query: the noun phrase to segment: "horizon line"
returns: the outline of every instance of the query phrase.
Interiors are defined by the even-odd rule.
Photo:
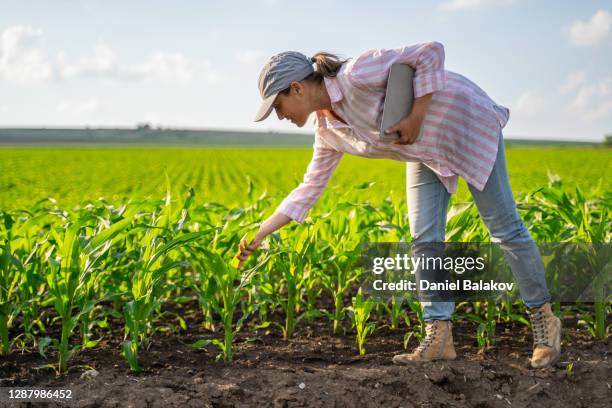
[[[314,131],[301,131],[282,129],[276,129],[256,130],[240,128],[206,127],[167,127],[159,125],[155,126],[145,122],[138,123],[134,126],[91,126],[85,125],[75,126],[33,125],[26,126],[22,125],[10,126],[0,126],[0,131],[7,130],[67,130],[71,131],[80,130],[113,130],[136,131],[185,131],[204,132],[208,131],[219,132],[234,132],[260,134],[287,134],[301,136],[309,136],[314,135]],[[605,143],[605,134],[600,139],[559,138],[542,136],[504,135],[504,139],[514,140],[564,142],[601,143]]]

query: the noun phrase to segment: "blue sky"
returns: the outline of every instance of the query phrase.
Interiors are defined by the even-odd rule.
[[[486,0],[395,1],[317,1],[302,2],[283,0],[219,1],[146,1],[82,0],[12,1],[0,0],[0,126],[133,126],[139,122],[151,122],[154,126],[262,130],[299,130],[290,123],[278,121],[273,115],[263,123],[251,122],[260,101],[257,85],[259,70],[271,54],[291,49],[310,55],[322,49],[350,57],[372,48],[391,48],[435,39],[445,45],[446,69],[463,74],[481,86],[498,103],[511,108],[511,118],[505,130],[506,137],[600,140],[605,133],[612,132],[612,1]],[[311,123],[301,130],[312,131]]]

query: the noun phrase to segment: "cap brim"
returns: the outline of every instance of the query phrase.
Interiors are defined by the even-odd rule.
[[[259,109],[257,113],[254,121],[257,122],[261,121],[267,118],[271,112],[273,104],[278,94],[278,93],[271,95],[263,100]]]

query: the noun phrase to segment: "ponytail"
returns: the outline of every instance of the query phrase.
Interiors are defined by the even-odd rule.
[[[305,79],[321,83],[324,77],[335,77],[344,63],[349,60],[342,60],[339,56],[326,52],[322,51],[315,53],[311,60],[316,66],[315,71]]]

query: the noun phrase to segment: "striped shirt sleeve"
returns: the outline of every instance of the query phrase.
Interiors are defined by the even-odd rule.
[[[419,97],[443,89],[445,80],[444,60],[445,56],[443,44],[436,42],[429,42],[392,49],[376,49],[365,52],[356,58],[353,62],[350,73],[350,77],[356,85],[365,89],[382,89],[386,87],[387,79],[391,65],[395,63],[404,63],[411,66],[416,70],[413,84],[415,97]]]
[[[303,182],[286,197],[279,206],[276,211],[284,214],[300,224],[305,218],[307,213],[318,200],[324,191],[330,179],[342,157],[343,153],[334,149],[324,141],[322,137],[316,131],[313,156],[304,176]]]

